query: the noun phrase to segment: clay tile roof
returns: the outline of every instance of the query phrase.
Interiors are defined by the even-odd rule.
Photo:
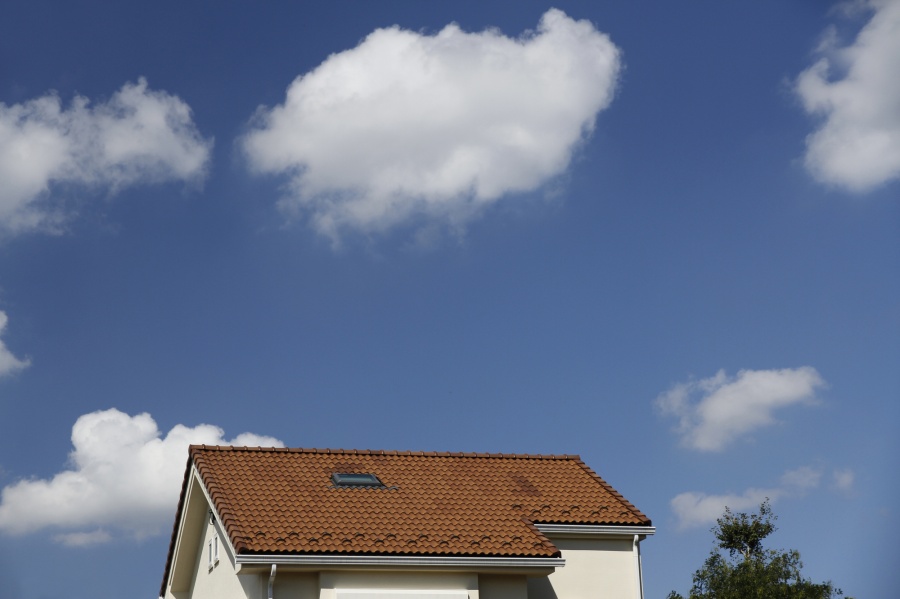
[[[304,449],[191,446],[185,479],[186,489],[192,463],[199,473],[235,550],[240,554],[342,554],[555,557],[560,552],[533,524],[552,523],[650,526],[650,520],[582,462],[578,456]],[[335,473],[374,473],[385,486],[337,488],[330,477]],[[169,552],[170,562],[184,500],[183,488]]]
[[[463,556],[557,556],[559,551],[531,524],[556,523],[611,525],[649,525],[651,521],[575,456],[297,449],[191,446],[190,459],[197,468],[237,553],[313,554],[317,553],[458,555]],[[338,488],[330,480],[334,472],[375,474],[385,486],[377,488]]]
[[[192,445],[166,564],[166,577],[170,568],[192,465],[196,467],[235,550],[240,554],[347,554],[537,557],[559,557],[559,550],[533,525],[544,524],[650,525],[651,521],[575,455],[529,455],[507,454],[240,447]],[[374,473],[384,486],[337,488],[330,477],[335,473]]]

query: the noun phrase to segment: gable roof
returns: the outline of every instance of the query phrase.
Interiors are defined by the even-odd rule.
[[[543,557],[557,557],[560,551],[535,527],[535,523],[650,526],[650,520],[582,462],[579,456],[341,450],[190,446],[187,468],[166,567],[168,576],[192,466],[196,468],[235,551],[239,554],[338,554]],[[335,486],[331,477],[335,473],[374,473],[385,486],[372,488]]]

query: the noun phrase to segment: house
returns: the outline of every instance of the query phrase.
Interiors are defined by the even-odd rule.
[[[575,456],[332,450],[191,446],[160,593],[164,599],[210,598],[223,599],[481,599],[643,599],[639,542],[655,532],[650,520]]]

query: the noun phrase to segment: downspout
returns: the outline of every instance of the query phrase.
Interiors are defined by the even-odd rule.
[[[268,583],[268,599],[273,599],[273,595],[274,583],[276,575],[277,566],[276,564],[272,564],[269,578]]]
[[[640,545],[640,535],[634,535],[633,542],[633,550],[635,569],[635,573],[636,591],[635,595],[636,599],[643,599],[644,596],[643,591],[642,570],[641,566]]]

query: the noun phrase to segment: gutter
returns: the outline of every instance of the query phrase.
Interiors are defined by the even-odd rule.
[[[588,536],[601,537],[631,537],[634,535],[640,535],[644,537],[655,534],[655,527],[651,526],[630,526],[602,525],[567,524],[542,524],[534,524],[538,530],[545,535],[550,536],[571,536],[584,537]]]
[[[399,567],[418,566],[448,568],[468,568],[504,569],[535,568],[542,569],[563,567],[566,561],[562,558],[485,557],[412,556],[401,556],[385,555],[379,556],[343,555],[309,555],[283,554],[243,555],[239,554],[235,556],[235,566],[272,566],[271,581],[275,576],[275,565],[288,566],[326,567],[342,566],[351,567],[366,566]]]

